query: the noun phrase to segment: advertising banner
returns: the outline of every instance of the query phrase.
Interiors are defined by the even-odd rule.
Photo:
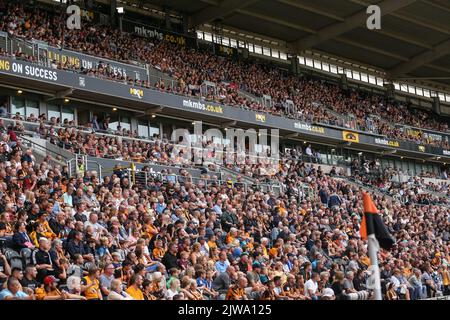
[[[122,23],[123,30],[126,32],[138,35],[146,38],[153,39],[161,41],[165,41],[179,45],[183,46],[194,47],[196,44],[196,38],[162,29],[152,26],[141,24],[125,19],[124,19]]]
[[[47,52],[47,56],[50,60],[58,62],[67,63],[74,65],[78,68],[91,69],[96,69],[101,62],[104,66],[109,66],[114,74],[119,74],[134,79],[143,80],[147,79],[147,73],[146,68],[135,65],[123,63],[80,53],[68,50],[60,49],[50,46],[46,48]]]

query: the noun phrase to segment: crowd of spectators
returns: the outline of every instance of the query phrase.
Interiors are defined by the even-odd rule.
[[[448,139],[439,139],[423,132],[414,135],[403,129],[397,128],[395,124],[402,124],[420,128],[449,132],[448,123],[424,111],[411,111],[402,103],[387,101],[380,96],[367,94],[356,90],[344,91],[336,85],[317,80],[293,76],[271,65],[225,58],[204,51],[162,41],[158,42],[121,32],[108,26],[104,26],[89,24],[81,30],[65,30],[65,21],[60,15],[36,8],[31,9],[21,4],[11,2],[0,23],[0,30],[6,31],[12,36],[29,40],[36,39],[45,41],[51,45],[123,62],[140,61],[148,63],[176,81],[150,80],[136,80],[116,72],[108,63],[100,63],[96,68],[88,69],[73,65],[68,62],[54,61],[50,64],[56,68],[81,72],[90,75],[124,82],[149,88],[154,87],[163,91],[186,95],[199,96],[201,86],[206,80],[215,84],[217,88],[208,90],[205,95],[207,99],[226,104],[239,106],[286,116],[293,116],[304,121],[331,124],[378,133],[392,138],[436,145],[448,149],[449,145]],[[239,93],[239,89],[259,97],[266,95],[271,97],[271,104],[266,104]],[[295,106],[294,110],[287,107],[286,100],[291,100]],[[36,60],[19,52],[16,55],[29,60]],[[329,109],[333,110],[343,116],[337,118]],[[348,119],[347,114],[352,114],[355,120]]]
[[[359,227],[363,212],[361,189],[339,177],[335,168],[327,175],[319,167],[292,159],[282,161],[276,177],[286,188],[279,194],[244,187],[239,183],[223,183],[218,180],[208,184],[194,183],[186,171],[185,179],[172,181],[153,179],[145,186],[133,183],[125,171],[119,169],[103,177],[92,171],[84,171],[72,177],[65,168],[46,161],[36,162],[32,150],[23,150],[21,137],[9,129],[2,137],[0,144],[0,287],[0,299],[37,299],[48,300],[81,299],[135,300],[180,299],[196,300],[211,299],[238,300],[242,299],[287,300],[372,299],[373,293],[368,283],[370,261],[367,251],[367,243],[359,237]],[[374,194],[373,198],[389,230],[397,240],[391,251],[379,250],[383,294],[386,299],[420,299],[450,294],[449,252],[450,222],[448,207],[431,203],[420,205]],[[299,186],[307,186],[313,193],[308,195]],[[80,142],[80,148],[94,138],[89,135],[85,143]]]
[[[450,195],[449,188],[450,186],[445,169],[440,175],[422,172],[416,175],[390,167],[382,168],[377,159],[370,161],[364,159],[360,165],[358,158],[352,162],[352,178],[362,183],[376,188],[385,194],[395,198],[405,203],[430,204],[450,205]]]
[[[195,181],[185,169],[181,179],[150,179],[146,185],[134,184],[126,171],[118,168],[110,175],[100,176],[98,172],[83,170],[71,176],[67,167],[50,160],[37,161],[32,150],[23,148],[20,134],[23,130],[21,115],[14,115],[15,126],[6,127],[0,122],[0,299],[78,300],[205,300],[258,300],[363,300],[372,298],[367,242],[360,238],[359,231],[363,210],[361,188],[345,179],[335,167],[327,174],[320,167],[320,154],[306,145],[305,156],[313,165],[294,157],[282,157],[275,172],[267,172],[265,163],[230,164],[233,170],[253,177],[270,176],[283,186],[280,193],[244,187],[240,181],[221,181],[209,173],[201,176],[210,183]],[[92,26],[77,32],[63,31],[59,16],[11,2],[0,23],[0,29],[13,36],[46,41],[51,44],[119,61],[143,60],[178,80],[175,88],[160,81],[155,84],[160,90],[198,96],[200,85],[205,81],[216,82],[217,90],[208,98],[221,102],[261,110],[266,107],[239,94],[240,89],[257,96],[271,95],[273,103],[269,112],[283,115],[285,99],[292,99],[302,119],[331,123],[340,121],[322,109],[320,104],[344,114],[350,110],[364,127],[370,115],[378,115],[377,129],[394,138],[409,138],[404,131],[394,131],[387,120],[447,132],[446,124],[433,119],[427,113],[411,113],[403,106],[390,104],[380,98],[356,92],[342,92],[338,87],[318,81],[293,77],[273,67],[249,62],[228,60],[200,51],[163,42],[152,43],[145,39],[123,34],[108,27]],[[396,243],[390,251],[379,250],[383,297],[390,300],[416,300],[450,294],[450,221],[448,200],[438,199],[430,191],[448,194],[448,182],[425,184],[419,177],[395,186],[385,173],[375,181],[364,168],[353,176],[385,194],[372,193],[372,197]],[[44,115],[30,115],[27,120],[39,123],[36,134],[74,153],[145,163],[178,164],[186,160],[175,144],[156,137],[153,142],[79,131],[72,122],[54,118],[47,120]],[[119,74],[113,74],[106,63],[93,70],[77,70],[88,74],[133,83]],[[74,66],[55,62],[55,68],[74,69]],[[35,59],[18,52],[15,58]],[[122,135],[133,137],[136,133],[121,130]],[[95,120],[89,124],[92,130],[97,130]],[[150,82],[137,83],[149,87]]]

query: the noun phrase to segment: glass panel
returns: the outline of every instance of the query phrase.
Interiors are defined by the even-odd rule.
[[[112,130],[117,130],[118,124],[119,126],[119,116],[116,114],[112,114],[108,116],[110,116],[110,120],[108,128]]]
[[[313,60],[309,58],[306,58],[306,65],[310,67],[313,67]]]
[[[263,47],[263,54],[267,56],[271,56],[270,48]]]
[[[11,103],[11,114],[16,115],[14,114],[18,113],[23,116],[24,114],[25,116],[25,101],[23,98],[13,97],[12,96]]]
[[[361,73],[361,81],[366,82],[368,82],[368,78],[367,74],[363,73]]]
[[[317,60],[314,60],[313,63],[314,68],[319,69],[321,69],[321,62]]]
[[[212,37],[211,33],[209,33],[205,32],[204,34],[204,38],[205,40],[210,42],[212,41]]]
[[[280,59],[287,60],[287,58],[286,53],[280,52]]]
[[[70,107],[67,107],[63,106],[62,109],[62,120],[64,121],[66,118],[69,121],[73,121],[74,119],[74,109]]]
[[[144,137],[149,137],[149,130],[148,123],[149,122],[140,120],[138,123],[138,135]]]
[[[254,52],[258,54],[262,54],[262,47],[257,45],[255,45],[254,48]]]
[[[39,116],[39,112],[38,101],[31,100],[27,100],[26,103],[26,116],[27,118],[31,116],[32,115],[37,118]]]
[[[60,111],[60,107],[56,105],[47,105],[47,116],[49,121],[51,121],[52,116],[53,117],[57,119],[58,117],[59,119],[61,115]]]
[[[120,125],[122,128],[123,129],[129,130],[131,129],[130,118],[126,117],[121,117],[120,121]]]
[[[150,127],[150,137],[152,137],[156,135],[160,135],[160,129],[158,124],[154,123],[152,124],[151,122]]]
[[[330,69],[332,73],[337,74],[337,67],[334,65],[330,65]]]

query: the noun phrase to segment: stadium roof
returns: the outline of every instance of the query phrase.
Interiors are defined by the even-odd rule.
[[[189,27],[193,28],[206,23],[218,23],[222,26],[265,36],[285,42],[290,49],[290,53],[300,53],[304,50],[311,50],[346,59],[383,70],[395,80],[403,79],[430,85],[449,91],[450,85],[450,2],[446,0],[385,0],[377,1],[357,0],[341,0],[337,1],[321,0],[148,0],[140,1],[186,13],[189,17]],[[377,4],[381,9],[381,30],[368,30],[365,22],[369,16],[365,11],[370,4]]]

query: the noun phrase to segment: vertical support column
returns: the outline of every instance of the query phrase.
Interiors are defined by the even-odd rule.
[[[172,28],[170,17],[170,14],[168,8],[164,8],[165,18],[165,26],[167,30],[171,30]]]
[[[116,18],[117,12],[117,0],[110,0],[110,22],[112,27],[115,27],[117,24]]]

